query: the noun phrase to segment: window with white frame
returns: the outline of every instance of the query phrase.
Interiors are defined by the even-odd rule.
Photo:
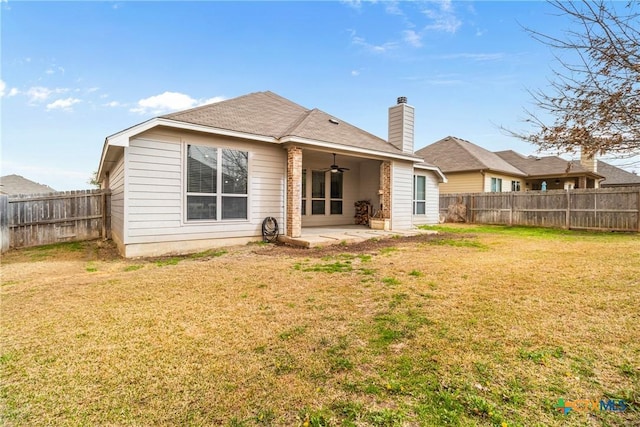
[[[422,215],[426,214],[426,177],[419,175],[414,175],[413,202],[413,215]]]
[[[502,179],[500,178],[493,178],[492,176],[491,181],[491,192],[501,192],[502,190]]]
[[[187,220],[225,220],[248,219],[248,152],[230,149],[220,149],[213,147],[193,145],[187,145],[187,158],[186,173],[187,187],[186,191],[187,209]]]
[[[511,190],[514,191],[520,191],[521,189],[521,185],[520,181],[511,181]]]

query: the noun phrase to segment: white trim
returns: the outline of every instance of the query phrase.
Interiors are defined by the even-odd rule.
[[[357,153],[377,156],[379,160],[392,158],[393,159],[403,160],[415,162],[422,159],[415,156],[407,154],[398,154],[388,153],[376,150],[372,150],[363,148],[333,143],[298,137],[287,136],[281,139],[280,142],[287,143],[304,144],[313,147],[318,147],[327,148],[333,151],[341,151],[345,153]]]
[[[429,170],[437,173],[440,177],[443,183],[447,183],[448,181],[446,177],[443,173],[437,166],[433,166],[422,164],[414,164],[414,169],[418,169]]]
[[[118,133],[112,135],[106,138],[106,143],[111,146],[123,146],[125,147],[129,145],[130,138],[144,132],[157,126],[165,126],[173,128],[200,132],[247,139],[273,143],[279,143],[278,139],[273,137],[223,129],[202,125],[187,123],[158,117],[139,124]]]

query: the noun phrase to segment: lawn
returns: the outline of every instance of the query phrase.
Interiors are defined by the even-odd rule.
[[[302,249],[256,244],[180,257],[139,260],[120,260],[107,242],[87,242],[8,252],[2,259],[0,346],[0,425],[42,425],[403,426],[475,425],[480,426],[640,426],[640,235],[627,234],[595,234],[527,228],[439,226],[440,235],[390,239],[319,249]],[[565,415],[556,407],[582,404]],[[600,411],[600,400],[609,408]]]

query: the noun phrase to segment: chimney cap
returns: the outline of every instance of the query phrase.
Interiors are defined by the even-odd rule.
[[[397,98],[397,104],[406,104],[407,102],[407,97],[403,96]]]

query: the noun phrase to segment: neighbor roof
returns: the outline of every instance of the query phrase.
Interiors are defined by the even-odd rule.
[[[517,176],[524,176],[526,174],[497,155],[468,141],[451,136],[449,136],[440,140],[417,151],[416,154],[422,157],[427,161],[439,167],[445,174],[455,172],[459,172],[481,170],[491,170]]]
[[[602,174],[592,172],[586,168],[578,161],[570,161],[557,156],[533,157],[535,156],[524,156],[512,150],[506,150],[494,153],[530,176],[546,176],[569,175],[593,175],[599,178]]]
[[[640,185],[640,176],[599,160],[598,161],[597,166],[598,174],[604,176],[605,180],[601,182],[601,186],[636,186]]]
[[[19,175],[12,174],[10,175],[0,177],[0,194],[10,195],[46,193],[55,192],[56,190],[46,185],[40,184],[25,178]]]
[[[334,117],[318,109],[307,109],[270,91],[253,93],[228,100],[162,116],[161,118],[220,129],[280,139],[288,137],[312,140],[378,151],[384,153],[407,156],[408,155],[386,141],[361,129]]]

